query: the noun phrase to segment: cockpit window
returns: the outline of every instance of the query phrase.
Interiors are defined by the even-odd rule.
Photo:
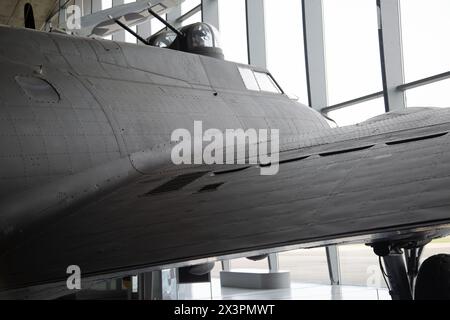
[[[150,38],[150,44],[153,46],[157,47],[166,48],[170,46],[173,43],[177,36],[174,32],[170,31],[166,31],[159,34],[155,36]]]
[[[266,73],[258,72],[254,72],[255,77],[258,83],[261,90],[261,91],[265,91],[275,93],[281,93],[281,92],[270,76]]]
[[[239,68],[239,71],[246,87],[246,88],[250,90],[258,91],[260,90],[257,82],[253,72],[251,69],[245,68]]]
[[[257,91],[261,91],[275,93],[282,93],[281,89],[278,86],[269,74],[262,72],[254,71],[248,68],[239,67],[239,71],[246,87],[249,90]]]

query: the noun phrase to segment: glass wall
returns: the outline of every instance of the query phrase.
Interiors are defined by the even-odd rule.
[[[421,0],[401,0],[402,37],[405,74],[405,81],[409,82],[444,72],[449,71],[450,67],[450,4],[450,0],[428,0],[425,2]]]
[[[197,6],[201,4],[201,0],[184,0],[181,4],[181,15],[183,15],[191,10]]]
[[[181,5],[181,15],[185,14],[196,7],[201,4],[201,0],[185,0]],[[203,21],[202,20],[201,10],[182,22],[181,25],[184,26],[194,23]]]
[[[443,108],[450,107],[450,79],[447,79],[427,85],[419,87],[406,91],[406,95],[407,103],[408,107],[436,107]]]
[[[356,124],[381,114],[385,112],[384,102],[383,98],[380,98],[368,101],[357,104],[332,111],[328,112],[328,116],[336,122],[340,126],[344,126]]]
[[[276,80],[287,94],[298,97],[301,103],[308,104],[307,84],[304,51],[302,12],[301,0],[284,0],[281,5],[279,1],[267,0],[264,3],[265,8],[267,64],[268,69]]]
[[[339,247],[340,265],[341,275],[341,283],[344,285],[349,285],[373,287],[378,288],[386,288],[386,284],[383,278],[379,264],[379,258],[374,253],[372,248],[363,244],[353,244],[340,246]]]
[[[247,64],[248,62],[247,28],[246,17],[246,7],[245,0],[219,0],[219,25],[221,40],[221,44],[226,60]]]
[[[137,39],[131,34],[129,32],[125,31],[125,42],[130,43],[137,43]],[[124,4],[135,2],[135,0],[124,0]],[[131,29],[135,32],[137,31],[137,27],[135,26],[129,28]]]
[[[112,0],[101,0],[101,6],[102,10],[104,10],[112,7]]]
[[[381,66],[380,61],[378,35],[377,9],[375,0],[324,0],[324,23],[328,92],[329,104],[332,105],[382,90]]]
[[[450,71],[450,21],[449,17],[450,9],[450,1],[446,0],[428,0],[425,5],[423,1],[417,0],[401,0],[402,37],[403,47],[405,82],[409,82],[417,80],[437,74]],[[420,87],[409,90],[406,93],[408,107],[428,106],[431,107],[450,107],[450,80],[443,81]]]
[[[101,9],[103,10],[108,9],[112,7],[112,0],[101,0]],[[110,40],[112,40],[112,35],[108,35],[108,36],[103,37],[103,39]]]
[[[184,26],[195,23],[203,21],[202,20],[202,12],[200,11],[190,17],[183,21],[182,21],[181,25]]]
[[[286,270],[290,271],[291,282],[326,284],[330,283],[327,264],[326,253],[325,248],[313,248],[311,249],[302,249],[279,253],[279,265],[281,270]]]
[[[165,28],[165,25],[157,19],[153,17],[151,20],[151,33],[154,34],[161,30],[161,29]],[[162,15],[159,16],[166,20],[167,18],[166,14]]]
[[[125,32],[125,42],[130,43],[137,43],[137,40],[135,36],[134,36],[130,33],[126,31]],[[136,32],[137,28],[136,26],[133,26],[129,28],[135,32]]]

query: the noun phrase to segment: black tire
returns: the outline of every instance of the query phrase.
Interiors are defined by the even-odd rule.
[[[439,254],[430,257],[423,262],[420,268],[417,278],[415,288],[415,300],[450,300],[450,255],[446,254]]]

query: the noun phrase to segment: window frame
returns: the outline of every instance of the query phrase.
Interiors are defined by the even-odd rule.
[[[274,78],[270,72],[263,70],[259,70],[250,68],[247,66],[238,66],[238,70],[240,74],[242,80],[246,89],[250,91],[268,93],[270,94],[283,95],[285,94],[282,88],[281,87]],[[269,91],[261,89],[261,85],[258,80],[256,73],[262,74],[265,75],[273,86],[273,88],[277,91]],[[248,72],[246,71],[250,72],[258,88],[259,89],[253,89],[248,86],[247,83],[244,78],[243,73],[244,72]]]

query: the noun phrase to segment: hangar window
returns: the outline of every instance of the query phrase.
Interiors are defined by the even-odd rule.
[[[247,89],[257,91],[261,91],[275,93],[283,93],[278,86],[272,78],[268,73],[255,71],[247,68],[239,68],[239,71]]]
[[[58,93],[54,87],[47,81],[41,78],[30,76],[16,76],[15,79],[26,95],[31,99],[35,101],[42,102],[55,103],[59,101],[60,97]]]

